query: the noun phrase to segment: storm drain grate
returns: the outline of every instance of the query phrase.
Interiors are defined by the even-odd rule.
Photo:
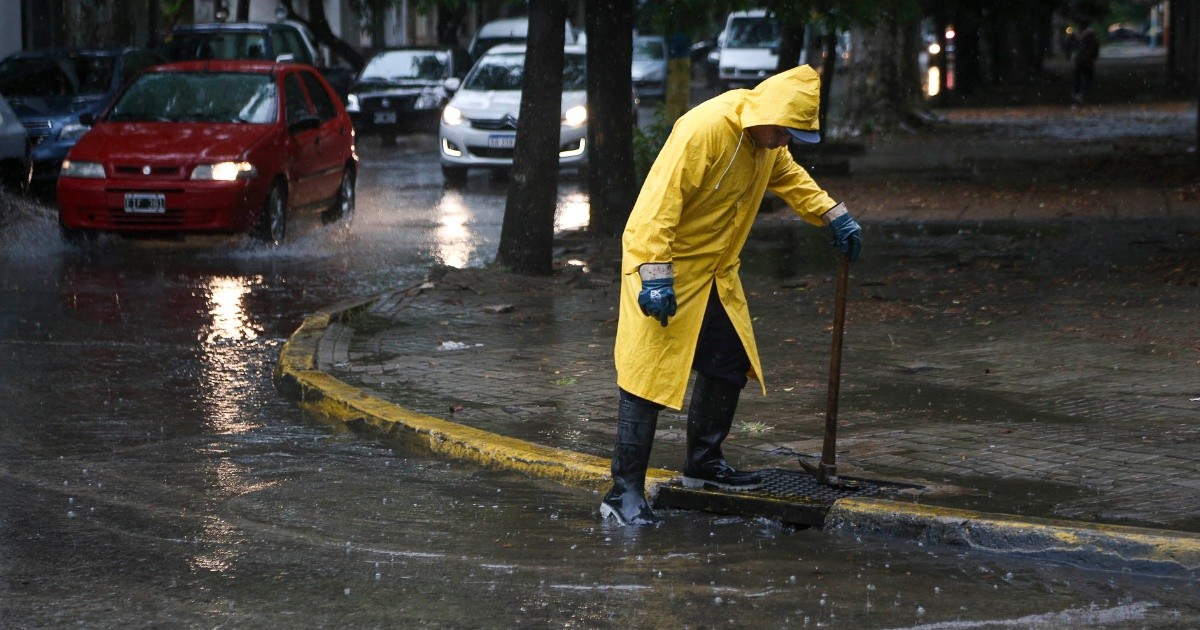
[[[829,486],[820,483],[808,472],[782,469],[766,469],[764,486],[753,491],[734,491],[715,488],[687,489],[679,480],[660,486],[653,506],[660,508],[695,510],[748,517],[764,517],[778,519],[787,523],[809,526],[821,526],[830,507],[840,498],[875,496],[891,492],[920,487],[910,484],[841,477],[842,486]]]
[[[795,498],[827,502],[831,504],[838,499],[854,496],[869,496],[879,494],[880,488],[878,484],[869,481],[842,477],[845,487],[830,486],[819,483],[814,476],[806,472],[776,469],[770,469],[763,487],[753,492],[775,496],[782,499]]]

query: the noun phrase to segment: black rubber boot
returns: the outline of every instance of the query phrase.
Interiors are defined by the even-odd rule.
[[[721,451],[721,444],[730,431],[741,389],[738,385],[697,374],[688,413],[687,450],[682,481],[685,486],[691,488],[710,486],[735,490],[748,490],[760,487],[764,481],[761,473],[750,471],[737,471],[725,461]]]
[[[660,406],[621,390],[618,412],[618,428],[611,468],[613,486],[603,499],[600,508],[601,519],[613,518],[619,525],[642,525],[659,526],[665,521],[654,514],[644,496],[644,484]]]

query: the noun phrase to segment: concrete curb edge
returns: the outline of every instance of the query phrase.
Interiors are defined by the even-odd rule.
[[[1200,534],[1187,532],[980,512],[866,498],[839,499],[826,516],[825,531],[847,533],[879,533],[917,541],[966,547],[977,550],[1048,559],[1090,568],[1157,574],[1200,574]]]
[[[849,498],[836,500],[826,517],[824,531],[832,533],[872,533],[916,541],[966,547],[982,551],[1048,559],[1095,569],[1163,574],[1200,575],[1200,534],[1196,533],[971,511],[881,499]],[[515,439],[414,412],[368,394],[316,369],[317,345],[330,324],[375,302],[376,297],[347,306],[323,310],[309,316],[285,343],[272,376],[279,392],[309,414],[331,423],[405,441],[437,453],[489,467],[517,471],[538,478],[599,491],[608,488],[610,460]],[[647,495],[654,495],[660,486],[678,477],[676,471],[649,469],[646,480]]]
[[[606,489],[610,479],[610,460],[503,436],[408,410],[368,394],[316,369],[315,360],[318,342],[328,326],[345,312],[325,310],[308,317],[285,344],[273,374],[274,384],[283,395],[308,413],[329,422],[416,444],[434,453],[469,461],[487,467],[519,471],[533,477],[596,490]],[[678,474],[664,469],[652,469],[647,472],[647,491],[652,494],[662,484],[674,479]],[[355,308],[369,307],[369,301],[358,304]]]

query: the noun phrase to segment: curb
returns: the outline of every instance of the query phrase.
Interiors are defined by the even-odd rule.
[[[825,531],[853,534],[878,533],[917,541],[966,547],[981,551],[1053,560],[1090,568],[1164,575],[1175,574],[1200,574],[1200,534],[1187,532],[977,512],[866,498],[849,498],[836,501],[826,518]]]
[[[862,533],[878,534],[920,542],[966,547],[979,551],[1051,560],[1092,569],[1165,575],[1200,575],[1200,533],[1186,532],[971,511],[872,498],[845,498],[836,500],[826,514],[822,531],[854,535]],[[606,490],[610,479],[610,460],[491,433],[408,410],[370,395],[315,368],[318,345],[328,326],[375,303],[377,296],[348,306],[325,309],[307,317],[283,347],[272,377],[279,392],[307,413],[335,425],[401,440],[438,454],[468,461],[485,467],[522,472],[532,477],[599,491]],[[646,475],[647,498],[653,498],[661,486],[679,477],[677,472],[651,468]]]
[[[534,477],[595,490],[606,490],[610,479],[610,460],[491,433],[411,411],[367,394],[315,368],[317,345],[326,328],[348,311],[320,311],[306,319],[284,346],[273,374],[275,386],[283,395],[305,411],[323,420],[414,444],[438,454],[469,461],[487,467],[518,471]],[[646,478],[646,492],[653,495],[659,486],[675,478],[677,473],[661,469],[649,469]],[[355,310],[368,306],[373,300],[354,306]]]

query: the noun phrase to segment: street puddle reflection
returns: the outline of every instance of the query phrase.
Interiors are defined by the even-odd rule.
[[[208,306],[212,321],[206,340],[206,345],[227,341],[253,340],[262,333],[262,328],[251,321],[243,307],[243,298],[249,293],[251,282],[245,278],[229,277],[215,277],[209,280],[208,295]],[[262,278],[256,277],[253,283],[260,283]]]
[[[555,224],[554,228],[557,233],[566,230],[580,230],[588,227],[590,215],[590,201],[588,195],[582,192],[574,192],[563,195],[560,199],[556,214]]]
[[[255,341],[262,336],[263,328],[254,322],[245,308],[244,301],[253,284],[262,283],[260,276],[249,279],[229,276],[209,278],[207,290],[207,308],[211,320],[203,337],[200,356],[202,367],[199,386],[204,395],[203,402],[208,408],[207,418],[212,428],[216,433],[237,434],[255,429],[258,425],[244,420],[251,415],[246,409],[247,400],[254,388],[243,343]]]
[[[437,226],[435,233],[434,254],[443,264],[458,268],[464,268],[468,266],[475,247],[468,224],[474,212],[465,204],[462,195],[452,192],[448,192],[442,196],[438,206]]]

